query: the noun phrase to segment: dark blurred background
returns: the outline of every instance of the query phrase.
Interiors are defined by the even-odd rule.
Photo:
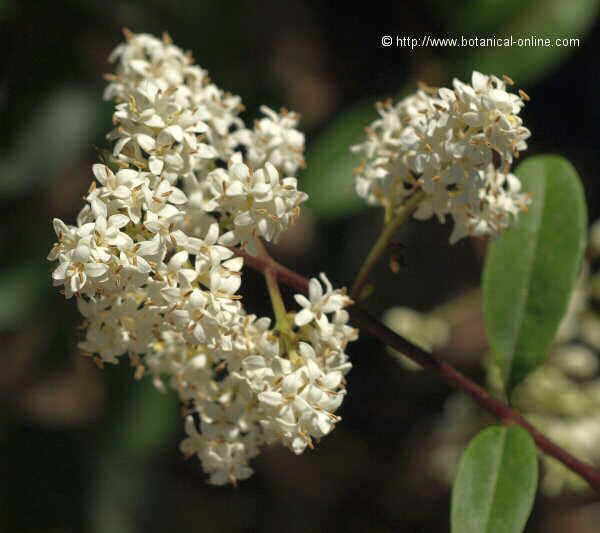
[[[433,374],[404,370],[377,342],[364,337],[351,348],[354,364],[339,427],[314,450],[298,457],[283,449],[268,449],[255,461],[256,475],[236,488],[209,487],[197,460],[185,461],[177,447],[183,433],[176,398],[159,394],[148,381],[134,382],[128,364],[100,371],[77,351],[79,317],[75,305],[52,290],[46,256],[53,242],[52,217],[73,223],[92,176],[90,170],[111,126],[112,103],[101,101],[108,54],[122,38],[121,28],[158,34],[168,31],[177,45],[189,50],[220,86],[242,96],[251,122],[262,103],[275,108],[285,106],[301,113],[308,142],[308,168],[298,177],[311,198],[303,217],[274,252],[284,263],[309,276],[325,270],[339,285],[350,283],[377,232],[382,213],[367,209],[353,196],[350,144],[360,140],[364,126],[375,117],[373,102],[412,91],[419,79],[431,85],[447,85],[455,75],[468,80],[473,69],[509,76],[532,97],[521,115],[532,132],[529,154],[558,152],[571,160],[584,180],[592,221],[598,214],[598,125],[600,121],[600,30],[597,0],[456,0],[406,0],[385,5],[369,2],[351,8],[338,2],[302,0],[273,1],[161,0],[114,2],[95,0],[28,1],[0,0],[0,248],[0,338],[3,348],[0,375],[0,532],[112,533],[174,531],[201,532],[448,532],[449,487],[430,472],[431,433],[451,391]],[[413,223],[401,234],[403,268],[394,276],[384,263],[377,272],[377,291],[368,303],[376,315],[397,304],[427,311],[443,304],[453,329],[446,356],[471,376],[482,379],[481,358],[486,349],[477,290],[485,242],[464,240],[452,247],[447,244],[450,227],[432,223]],[[381,35],[494,35],[580,37],[579,47],[478,49],[381,47]],[[528,532],[596,532],[600,507],[585,498],[539,499]],[[262,278],[248,271],[244,291],[249,309],[269,314]]]

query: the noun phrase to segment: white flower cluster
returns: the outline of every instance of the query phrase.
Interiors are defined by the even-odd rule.
[[[257,122],[253,130],[247,130],[238,114],[241,108],[239,97],[226,94],[209,81],[205,71],[192,64],[192,58],[166,39],[126,33],[127,40],[111,56],[118,64],[105,95],[115,100],[114,129],[108,137],[115,142],[111,161],[92,166],[97,182],[92,183],[75,225],[53,220],[58,240],[47,258],[59,263],[52,275],[54,285],[62,288],[67,299],[75,296],[87,330],[79,347],[99,363],[116,363],[126,353],[136,367],[137,378],[150,371],[159,389],[167,383],[178,392],[188,411],[183,452],[199,456],[213,483],[234,483],[251,475],[248,463],[263,444],[281,442],[297,453],[331,431],[338,418],[334,413],[345,395],[344,376],[351,366],[345,351],[347,343],[357,337],[344,308],[351,303],[343,290],[334,290],[323,274],[324,291],[317,279],[310,282],[310,299],[297,295],[302,311],[290,317],[297,325],[285,333],[270,326],[270,320],[247,314],[238,296],[243,260],[230,248],[239,244],[251,250],[256,239],[274,240],[293,222],[306,195],[298,190],[293,174],[302,164],[304,137],[296,130],[297,116],[264,109],[267,117]]]
[[[278,168],[282,169],[285,174],[292,175],[296,173],[298,169],[305,166],[303,154],[305,139],[303,134],[296,129],[300,118],[296,113],[283,110],[279,114],[265,106],[261,106],[261,112],[266,116],[256,122],[253,130],[243,129],[238,133],[237,138],[248,150],[247,159],[254,168],[262,167],[267,161]]]
[[[348,342],[357,339],[357,331],[348,325],[348,314],[343,308],[352,303],[342,290],[333,290],[325,275],[321,274],[326,291],[315,278],[310,281],[310,300],[298,294],[295,298],[303,303],[303,310],[292,316],[296,331],[286,332],[270,329],[270,320],[241,313],[228,342],[213,350],[203,345],[190,345],[180,332],[167,331],[152,345],[144,361],[155,376],[169,375],[171,385],[178,390],[183,401],[190,404],[198,419],[198,425],[192,413],[186,417],[187,437],[180,446],[185,455],[197,455],[214,484],[234,483],[252,474],[248,463],[264,444],[281,443],[298,455],[315,441],[330,433],[340,418],[334,414],[346,394],[344,376],[352,368],[345,351]]]
[[[528,97],[520,90],[520,96],[507,92],[505,80],[473,72],[471,85],[454,79],[453,90],[424,88],[395,104],[390,101],[377,105],[380,117],[367,128],[367,140],[351,148],[366,158],[356,172],[356,191],[372,205],[381,205],[391,211],[397,210],[420,190],[425,195],[415,214],[416,218],[425,219],[435,215],[443,222],[448,214],[454,221],[451,243],[469,235],[496,234],[510,224],[512,218],[527,206],[528,197],[520,192],[520,180],[509,172],[513,161],[527,146],[525,141],[531,135],[518,115]]]
[[[256,235],[272,241],[292,223],[308,195],[297,190],[297,181],[293,175],[303,164],[304,136],[296,129],[298,116],[285,110],[280,115],[267,108],[261,109],[268,117],[257,121],[252,129],[247,129],[239,114],[243,108],[240,97],[226,93],[209,80],[207,72],[193,63],[193,58],[171,43],[167,36],[162,41],[150,35],[126,33],[128,40],[116,48],[110,59],[117,62],[116,73],[108,76],[110,82],[104,96],[117,102],[113,120],[115,127],[108,137],[114,141],[113,156],[121,163],[149,173],[181,188],[190,200],[185,210],[192,233],[200,228],[205,231],[210,223],[209,214],[218,219],[223,235],[222,244],[250,243]]]

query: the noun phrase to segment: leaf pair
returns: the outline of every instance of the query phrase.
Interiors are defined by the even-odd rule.
[[[529,212],[521,215],[517,223],[490,245],[483,276],[484,313],[487,333],[495,360],[500,369],[504,386],[508,393],[546,359],[560,322],[565,312],[581,266],[586,239],[586,211],[584,195],[577,173],[567,161],[557,156],[532,157],[517,168],[516,173],[532,197]],[[486,428],[473,439],[462,457],[453,491],[451,520],[453,533],[518,533],[523,531],[533,504],[537,482],[537,458],[535,444],[529,433],[518,426]]]

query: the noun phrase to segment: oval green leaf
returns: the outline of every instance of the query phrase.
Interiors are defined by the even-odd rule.
[[[489,248],[483,275],[483,299],[485,323],[489,342],[501,372],[504,384],[510,389],[520,382],[523,378],[545,359],[567,305],[580,269],[585,247],[587,221],[584,195],[578,175],[572,165],[562,157],[545,155],[530,158],[515,170],[523,184],[523,189],[531,194],[532,200],[528,212],[521,214],[516,224],[492,243]]]
[[[538,473],[537,452],[532,438],[527,431],[518,426],[503,427],[495,426],[481,431],[471,442],[461,458],[452,494],[451,519],[451,532],[456,533],[518,533],[523,531],[532,508],[537,485]]]

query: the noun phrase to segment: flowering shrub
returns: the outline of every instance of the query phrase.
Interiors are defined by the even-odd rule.
[[[101,366],[128,355],[139,378],[149,373],[158,389],[174,388],[184,406],[186,437],[180,446],[185,456],[197,455],[212,484],[234,484],[253,474],[249,463],[264,445],[280,443],[298,455],[331,432],[341,418],[335,414],[347,393],[345,377],[351,367],[346,347],[359,336],[353,322],[420,366],[434,369],[512,427],[489,427],[469,444],[458,471],[453,497],[452,526],[454,531],[499,531],[494,524],[510,524],[510,531],[522,531],[531,507],[538,477],[535,444],[600,488],[600,475],[549,441],[515,411],[424,349],[446,342],[445,326],[401,308],[388,322],[400,321],[397,331],[422,330],[414,344],[397,335],[355,305],[370,295],[367,285],[373,267],[387,251],[397,228],[409,219],[452,218],[451,244],[467,236],[494,237],[483,278],[486,322],[500,394],[510,400],[513,389],[544,360],[563,315],[582,261],[585,211],[577,175],[564,160],[550,157],[533,158],[512,173],[512,164],[526,148],[530,133],[519,116],[529,96],[507,90],[513,80],[473,72],[470,85],[454,79],[453,89],[424,87],[398,103],[378,104],[379,118],[368,127],[365,141],[351,148],[365,159],[356,171],[356,192],[369,204],[385,208],[384,227],[349,291],[334,288],[324,272],[309,281],[272,260],[262,242],[276,242],[295,221],[308,195],[299,190],[296,176],[304,165],[304,136],[298,129],[299,117],[292,112],[261,107],[263,115],[250,129],[242,119],[242,99],[221,90],[195,62],[169,39],[125,32],[126,39],[109,58],[116,64],[104,97],[114,101],[111,155],[92,169],[94,177],[75,225],[53,220],[58,241],[47,258],[58,263],[51,277],[67,298],[74,297],[85,320],[85,334],[79,348]],[[245,264],[263,271],[275,318],[257,317],[244,307],[239,293]],[[295,311],[287,310],[278,285],[282,281],[297,289]],[[511,459],[517,451],[521,463]]]

